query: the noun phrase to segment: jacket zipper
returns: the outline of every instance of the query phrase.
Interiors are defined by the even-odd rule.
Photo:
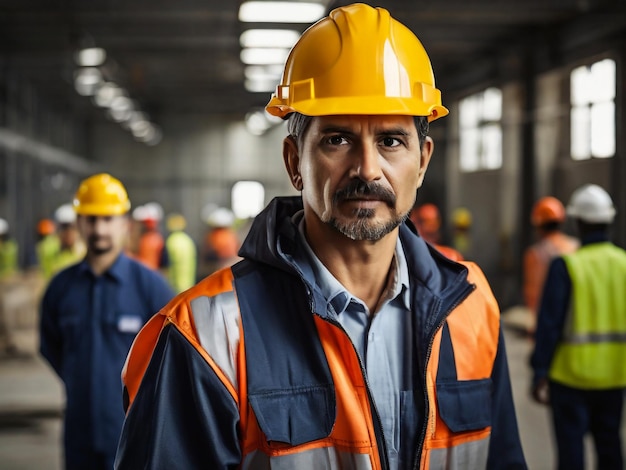
[[[362,360],[349,336],[341,324],[333,319],[322,316],[315,312],[313,298],[310,288],[307,285],[307,294],[309,298],[309,305],[311,313],[319,317],[337,327],[343,332],[350,343],[357,358],[365,384],[369,403],[372,408],[375,421],[374,425],[375,434],[377,438],[377,443],[380,449],[379,454],[382,470],[389,470],[388,453],[387,452],[386,442],[381,419],[371,392],[369,383],[365,369]]]
[[[431,410],[428,393],[427,382],[427,368],[432,351],[435,335],[442,327],[445,321],[452,311],[476,289],[476,284],[469,284],[460,292],[458,297],[445,312],[430,338],[426,354],[424,365],[423,382],[422,381],[425,401],[425,421],[420,436],[413,468],[414,470],[418,470],[420,465],[423,447],[428,429],[428,424],[431,420],[430,418]],[[432,429],[430,434],[434,434],[434,429]],[[432,425],[434,428],[434,423]]]

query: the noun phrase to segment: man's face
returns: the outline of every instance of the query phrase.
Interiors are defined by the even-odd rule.
[[[126,243],[128,235],[128,219],[125,215],[115,216],[101,216],[79,215],[77,221],[80,233],[87,245],[87,249],[89,254],[98,256],[110,253],[117,253],[121,252]]]
[[[65,248],[69,248],[73,247],[76,242],[78,237],[78,233],[77,228],[75,224],[62,224],[59,228],[58,236],[62,247]]]
[[[284,159],[294,187],[302,192],[307,224],[318,221],[331,227],[351,239],[376,241],[388,234],[405,220],[414,203],[417,188],[421,185],[433,148],[432,140],[428,137],[421,151],[413,116],[324,116],[313,118],[301,141],[300,150],[292,139],[286,138],[284,146]]]

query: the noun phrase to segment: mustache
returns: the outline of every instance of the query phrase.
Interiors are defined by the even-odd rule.
[[[352,180],[347,186],[334,193],[333,202],[336,203],[341,202],[346,200],[357,199],[365,197],[372,197],[380,200],[386,203],[391,207],[395,206],[396,200],[395,194],[390,190],[376,183],[370,182],[365,182],[361,180]]]
[[[94,243],[100,240],[108,240],[109,238],[109,237],[94,235],[92,235],[87,238],[88,243]]]

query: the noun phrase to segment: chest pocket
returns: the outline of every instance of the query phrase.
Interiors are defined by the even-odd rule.
[[[243,261],[232,267],[244,334],[248,399],[256,415],[258,423],[267,440],[297,445],[329,437],[336,418],[336,396],[331,372],[308,303],[308,297],[303,285],[281,271]]]
[[[292,390],[277,390],[264,393],[257,393],[249,396],[250,403],[256,415],[258,422],[268,441],[287,443],[293,446],[325,438],[330,434],[335,420],[334,393],[332,384],[327,384]]]
[[[491,378],[459,381],[457,378],[453,347],[447,323],[443,327],[436,383],[438,407],[441,418],[452,432],[459,432],[483,429],[491,425],[492,419],[491,413],[492,405],[491,401],[492,387],[492,382]]]

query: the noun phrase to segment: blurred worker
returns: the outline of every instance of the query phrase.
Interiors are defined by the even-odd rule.
[[[55,219],[57,223],[57,230],[59,241],[59,248],[52,261],[52,271],[54,275],[63,269],[82,260],[86,253],[86,247],[84,242],[81,238],[76,223],[76,213],[71,204],[62,204],[55,212]]]
[[[620,434],[626,376],[626,252],[609,241],[608,232],[615,215],[615,209],[608,193],[598,185],[583,185],[573,193],[567,208],[567,214],[576,220],[582,246],[575,252],[555,258],[549,268],[540,304],[535,346],[531,361],[534,371],[532,395],[535,400],[551,406],[554,430],[558,451],[558,469],[583,470],[585,461],[583,438],[588,431],[592,434],[597,460],[596,468],[604,470],[623,470],[624,466]]]
[[[435,147],[427,133],[430,121],[446,115],[427,54],[414,34],[382,9],[354,3],[337,9],[304,32],[291,51],[280,83],[265,110],[288,121],[289,134],[283,141],[283,158],[290,181],[299,196],[275,198],[256,218],[240,251],[243,260],[213,274],[179,296],[149,322],[136,339],[125,368],[124,381],[129,407],[116,461],[117,470],[160,467],[228,469],[449,469],[526,469],[517,428],[498,308],[484,275],[474,263],[453,263],[434,253],[406,222]]]
[[[184,231],[186,227],[186,220],[182,214],[170,214],[167,220],[167,227],[170,232],[166,240],[165,245],[168,252],[169,263],[168,274],[169,281],[177,294],[193,286],[196,281],[197,255],[197,248],[192,238]]]
[[[8,222],[4,219],[0,217],[0,296],[4,290],[11,289],[18,273],[18,246],[16,242],[10,235]],[[18,349],[15,343],[12,333],[15,323],[15,316],[13,311],[8,311],[0,307],[0,352],[10,355],[17,353]]]
[[[240,241],[236,231],[234,230],[233,225],[235,221],[235,217],[232,211],[223,207],[217,207],[206,216],[206,222],[209,228],[205,237],[202,257],[203,255],[204,270],[207,275],[223,267],[234,264],[238,259],[238,251],[240,247]]]
[[[128,232],[130,202],[122,182],[107,174],[97,174],[86,179],[80,184],[73,202],[79,230],[87,245],[87,254],[83,261],[64,270],[51,279],[41,304],[40,351],[64,383],[66,394],[66,408],[64,418],[65,469],[113,469],[114,455],[124,417],[120,380],[120,372],[133,339],[146,320],[166,304],[173,295],[171,288],[160,274],[125,256],[123,250]]]
[[[409,217],[416,227],[420,236],[434,247],[445,256],[455,261],[463,260],[461,253],[452,247],[441,244],[441,236],[440,232],[441,224],[441,219],[439,210],[436,205],[429,203],[415,206],[409,215]]]
[[[9,279],[15,276],[18,272],[18,244],[10,235],[8,222],[4,219],[0,217],[0,280],[5,279]]]
[[[56,231],[56,227],[53,220],[45,218],[40,220],[37,225],[38,240],[36,244],[36,250],[37,262],[41,273],[46,281],[52,278],[54,258],[58,252],[60,243]]]
[[[455,249],[460,252],[465,259],[468,259],[472,257],[472,241],[471,237],[472,215],[468,209],[464,207],[457,207],[452,213],[452,230],[453,228],[452,244]]]
[[[533,335],[536,324],[537,310],[548,267],[554,257],[574,252],[579,246],[578,240],[562,232],[561,228],[566,218],[565,209],[560,201],[554,197],[548,196],[538,200],[533,207],[531,215],[531,222],[536,231],[538,240],[525,250],[523,262],[523,292],[525,304],[532,313],[532,318],[528,332]]]
[[[163,270],[167,269],[169,262],[165,245],[165,239],[160,231],[159,226],[163,216],[163,211],[160,205],[156,203],[148,203],[143,206],[138,219],[142,226],[142,231],[138,243],[136,258],[147,266],[155,270]]]

